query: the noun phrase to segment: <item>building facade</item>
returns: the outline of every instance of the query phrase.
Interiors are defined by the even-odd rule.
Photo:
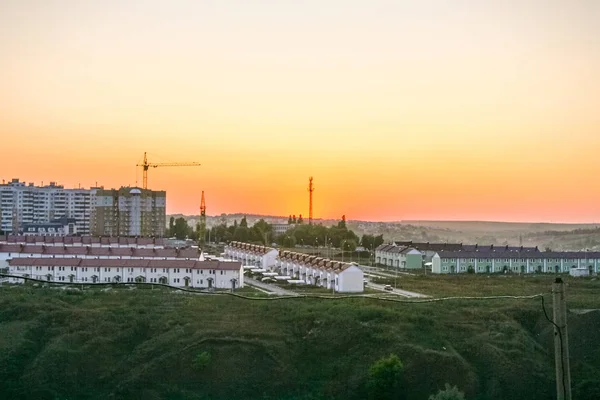
[[[445,251],[437,253],[438,258],[432,263],[432,273],[444,274],[463,273],[519,273],[523,274],[530,273],[570,273],[571,269],[587,269],[589,275],[597,274],[600,268],[600,252],[543,252],[511,250],[500,249],[492,251]]]
[[[16,258],[9,260],[8,265],[11,283],[22,283],[25,281],[18,276],[52,282],[89,284],[104,283],[150,283],[165,284],[173,286],[206,289],[236,289],[244,286],[243,270],[240,262],[203,261],[193,260],[135,259],[94,259],[72,258],[28,258]]]
[[[62,217],[45,223],[41,223],[23,224],[23,235],[30,236],[57,236],[61,237],[66,236],[73,236],[78,234],[76,220],[75,218]]]
[[[284,250],[278,258],[274,269],[284,276],[289,276],[295,279],[303,281],[305,284],[318,286],[338,292],[355,293],[360,293],[364,291],[364,273],[355,263],[346,263],[323,258],[302,253],[298,253]]]
[[[138,259],[147,260],[154,259],[167,260],[204,261],[203,252],[197,248],[168,248],[146,247],[110,245],[105,245],[95,246],[90,244],[86,245],[60,245],[46,244],[0,243],[0,268],[6,268],[10,260],[21,258],[51,258],[61,259],[65,258],[76,259],[108,259],[119,260]]]
[[[292,224],[284,223],[286,224],[280,223],[275,223],[271,224],[273,236],[279,236],[286,233],[289,230],[295,228],[296,224]]]
[[[26,225],[48,223],[52,220],[64,217],[74,219],[76,230],[84,235],[89,233],[89,225],[91,210],[91,199],[95,190],[85,189],[67,189],[53,182],[45,186],[36,186],[32,183],[27,184],[14,179],[7,183],[0,184],[0,229],[6,233],[21,233]]]
[[[421,252],[411,247],[392,243],[393,244],[383,244],[377,247],[375,253],[375,260],[376,264],[403,269],[415,269],[423,267],[423,256]]]
[[[152,237],[164,237],[166,222],[166,192],[135,188],[123,187],[119,189],[97,189],[93,201],[93,211],[91,217],[91,226],[90,233],[94,236],[129,236]]]
[[[5,244],[40,245],[49,246],[72,247],[84,247],[88,246],[93,247],[116,247],[161,249],[167,247],[174,248],[178,246],[165,246],[165,238],[159,238],[123,237],[102,237],[80,236],[59,236],[37,235],[0,235],[0,245]]]
[[[224,255],[229,258],[239,261],[246,265],[257,266],[266,269],[271,269],[276,265],[276,261],[279,254],[278,250],[270,247],[234,241],[232,241],[224,248]]]

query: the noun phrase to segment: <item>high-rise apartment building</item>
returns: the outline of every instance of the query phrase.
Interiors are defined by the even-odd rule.
[[[14,179],[8,183],[0,185],[0,230],[6,233],[19,234],[24,233],[24,228],[47,223],[62,218],[75,219],[75,228],[72,233],[65,231],[65,235],[73,234],[77,235],[159,237],[164,236],[166,216],[166,192],[127,187],[116,189],[93,188],[89,189],[67,189],[53,182],[45,186],[36,186]]]
[[[94,189],[67,189],[53,182],[45,186],[36,186],[32,183],[27,184],[14,179],[7,183],[0,184],[0,229],[7,233],[21,233],[25,224],[47,223],[52,220],[64,217],[74,219],[78,234],[89,235],[91,207],[91,198],[94,193]]]
[[[129,236],[160,237],[164,236],[166,223],[166,192],[127,187],[123,187],[119,189],[96,189],[92,210],[90,233],[95,236]]]

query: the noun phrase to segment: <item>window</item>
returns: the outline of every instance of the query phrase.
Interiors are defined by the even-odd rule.
[[[220,275],[223,275],[223,271],[220,271]]]

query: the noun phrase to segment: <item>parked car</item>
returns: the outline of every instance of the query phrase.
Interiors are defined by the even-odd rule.
[[[385,285],[384,288],[384,290],[393,291],[393,287],[390,285]]]

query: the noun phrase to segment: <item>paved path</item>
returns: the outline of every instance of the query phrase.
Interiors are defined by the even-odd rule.
[[[256,287],[265,291],[269,292],[269,294],[274,294],[282,296],[298,296],[298,293],[289,290],[283,289],[280,287],[253,279],[245,276],[244,279],[244,284],[248,284]]]
[[[426,295],[420,293],[412,292],[400,289],[395,289],[391,291],[387,290],[384,289],[384,285],[375,284],[375,283],[368,282],[366,287],[369,287],[373,289],[382,291],[387,293],[391,293],[410,298],[426,298],[431,297]]]

